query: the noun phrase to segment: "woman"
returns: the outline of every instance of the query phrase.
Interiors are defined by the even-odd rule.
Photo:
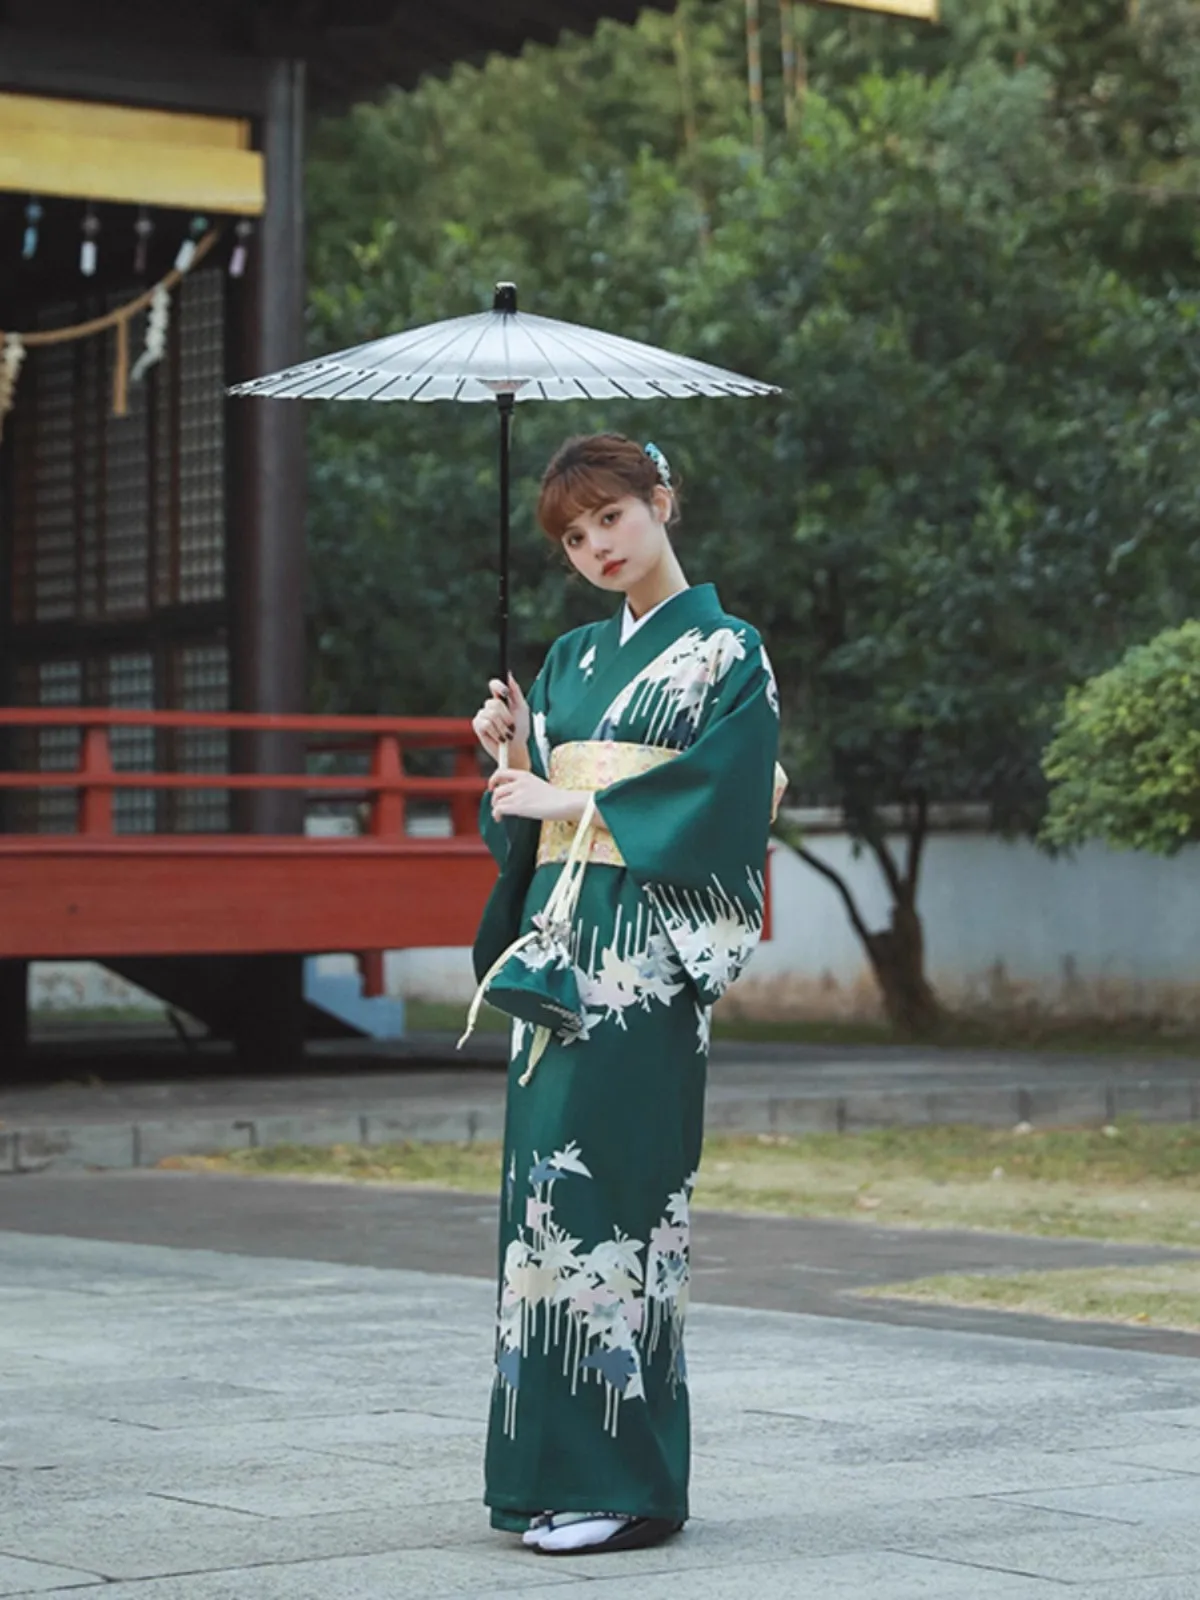
[[[688,1298],[688,1205],[699,1161],[711,1005],[743,968],[760,936],[778,738],[778,700],[770,664],[755,629],[724,612],[712,586],[689,587],[668,535],[677,513],[668,464],[656,447],[605,434],[568,440],[546,469],[537,510],[541,526],[579,575],[624,602],[612,618],[557,639],[527,697],[496,680],[472,726],[491,757],[508,748],[484,802],[482,827],[502,870],[482,921],[473,955],[485,992],[499,972],[551,966],[544,939],[569,927],[560,964],[576,1001],[554,1002],[569,1027],[537,1027],[519,1018],[513,1022],[501,1207],[499,1331],[485,1475],[493,1526],[518,1533],[541,1554],[607,1552],[653,1545],[679,1530],[688,1514],[689,1422],[683,1327]],[[568,925],[563,914],[564,861],[575,837],[583,872]]]

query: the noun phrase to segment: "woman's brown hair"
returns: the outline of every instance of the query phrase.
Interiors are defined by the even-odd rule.
[[[558,545],[577,514],[595,510],[621,497],[633,494],[650,506],[654,489],[664,485],[657,465],[641,445],[621,434],[605,433],[570,438],[558,450],[543,473],[536,516],[547,537]],[[675,490],[667,484],[673,503],[668,525],[677,521],[678,509]]]

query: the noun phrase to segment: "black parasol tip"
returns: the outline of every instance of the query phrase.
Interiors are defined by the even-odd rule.
[[[493,304],[493,311],[508,314],[517,312],[517,293],[516,284],[509,282],[501,282],[496,285]]]

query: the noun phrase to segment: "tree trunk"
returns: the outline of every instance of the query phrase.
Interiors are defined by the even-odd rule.
[[[866,933],[864,941],[882,996],[888,1018],[897,1031],[914,1037],[926,1037],[937,1032],[943,1019],[940,1004],[925,975],[924,938],[920,916],[911,904],[893,903],[889,928]]]

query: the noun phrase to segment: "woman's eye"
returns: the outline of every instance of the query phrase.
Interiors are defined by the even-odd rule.
[[[620,513],[615,510],[604,513],[601,519],[604,526],[611,526],[619,517]]]

